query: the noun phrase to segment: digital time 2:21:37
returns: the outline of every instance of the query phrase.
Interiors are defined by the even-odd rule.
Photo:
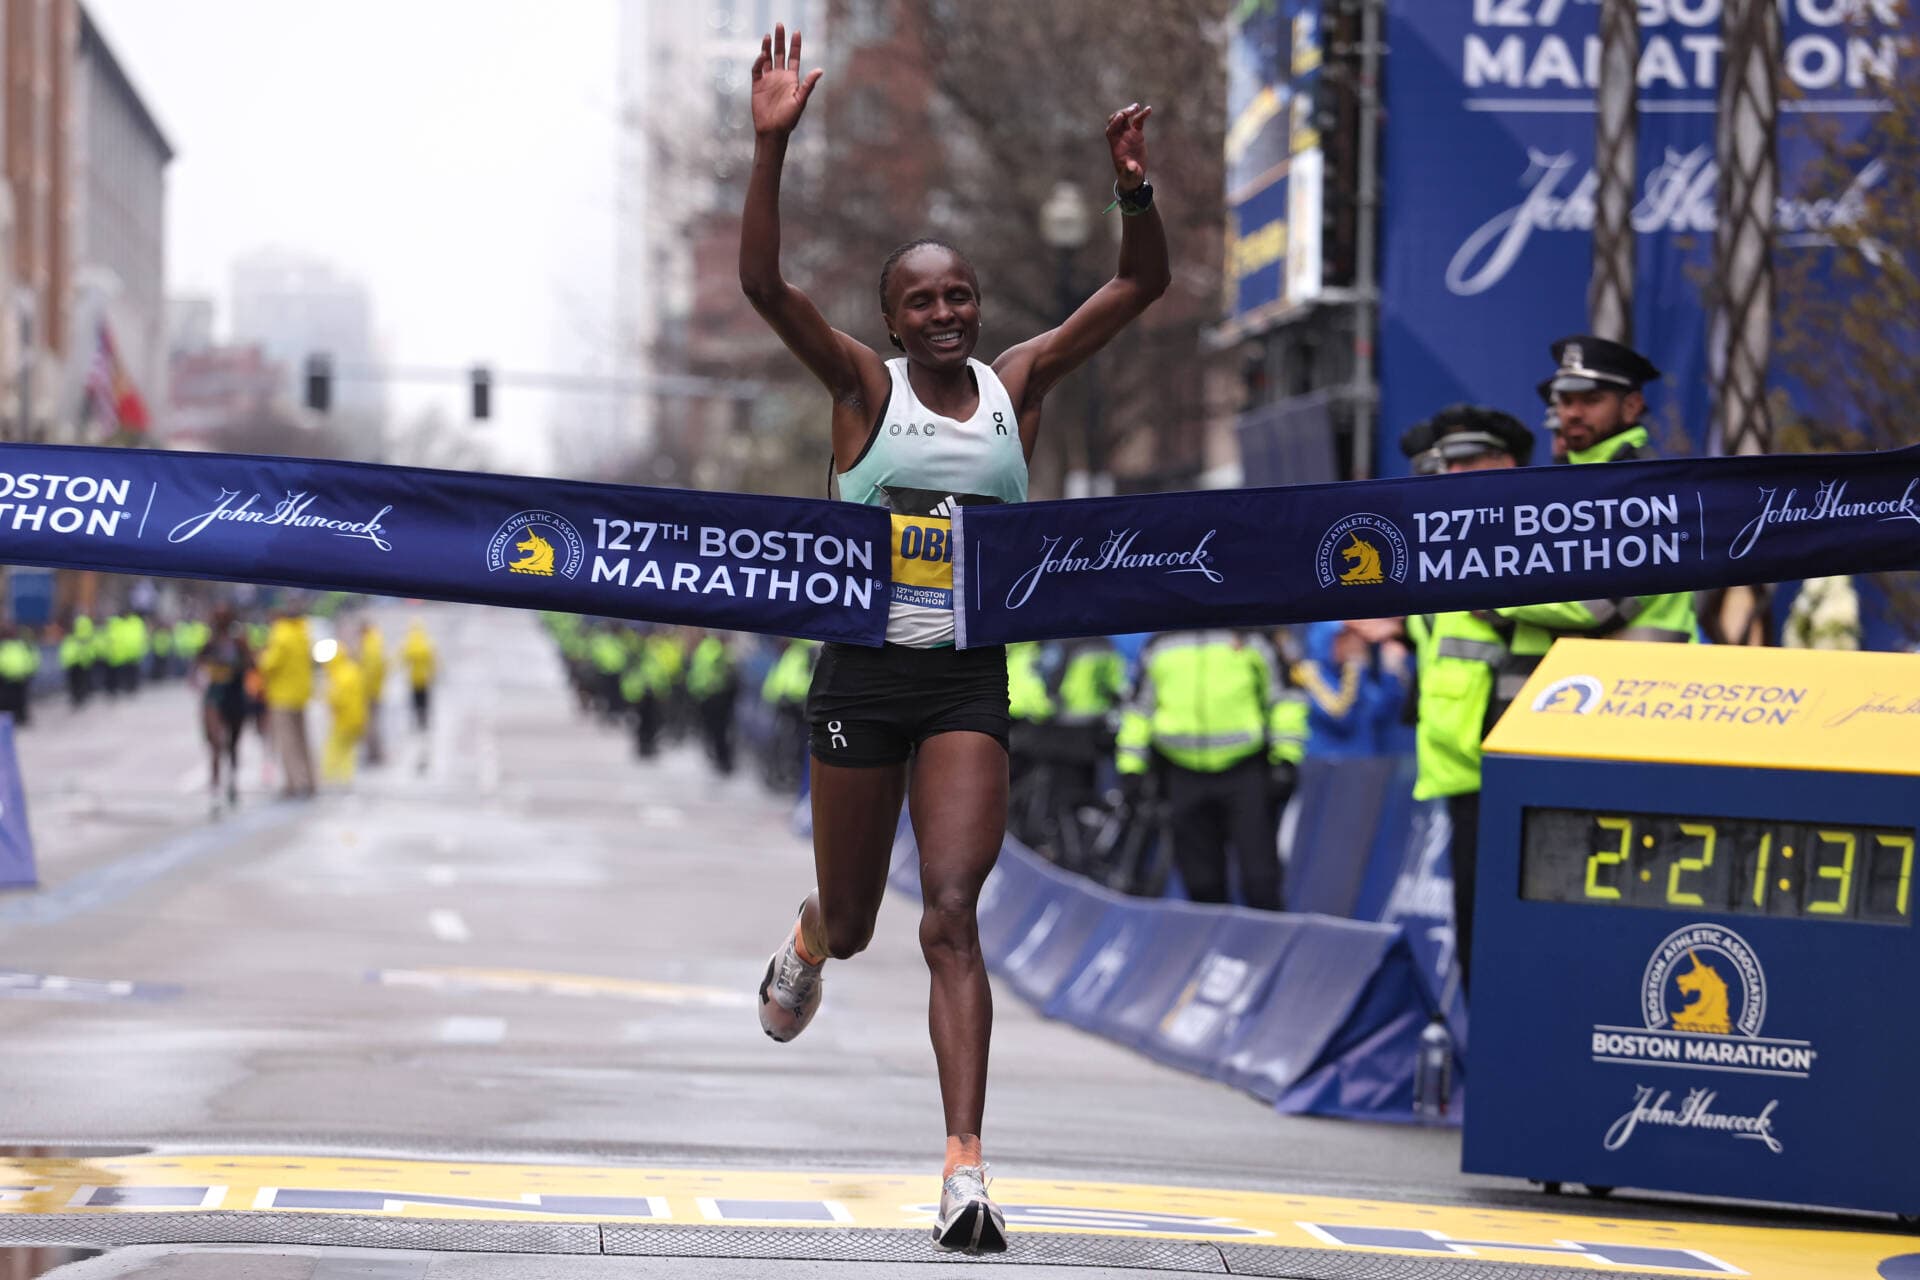
[[[1522,897],[1530,900],[1910,925],[1916,838],[1914,829],[1870,825],[1529,807],[1522,816]]]

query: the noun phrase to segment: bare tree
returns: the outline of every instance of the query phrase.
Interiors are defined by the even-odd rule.
[[[1850,137],[1836,127],[1816,128],[1816,158],[1800,178],[1803,190],[1823,199],[1822,226],[1786,226],[1782,235],[1824,235],[1831,247],[1776,255],[1780,323],[1775,342],[1775,368],[1788,384],[1773,396],[1778,447],[1784,451],[1884,449],[1909,445],[1915,441],[1914,406],[1920,403],[1920,68],[1915,40],[1905,39],[1895,73],[1883,86],[1884,109]],[[1874,575],[1897,620],[1911,635],[1920,631],[1920,574]]]

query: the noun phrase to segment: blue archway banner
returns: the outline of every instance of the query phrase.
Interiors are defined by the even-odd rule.
[[[766,632],[871,645],[883,640],[888,606],[890,521],[885,511],[845,503],[648,488],[302,459],[81,447],[0,445],[0,559],[5,562],[425,597]]]
[[[963,508],[956,520],[955,596],[963,599],[959,643],[978,646],[1019,640],[1214,626],[1264,625],[1662,594],[1827,575],[1920,568],[1920,446],[1878,453],[1793,455],[1534,468],[1278,488],[1168,494]]]

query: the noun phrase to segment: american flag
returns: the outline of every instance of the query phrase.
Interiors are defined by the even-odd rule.
[[[117,431],[145,432],[149,425],[148,411],[137,387],[121,362],[107,322],[102,318],[97,327],[96,349],[90,366],[86,385],[90,419],[102,421]]]

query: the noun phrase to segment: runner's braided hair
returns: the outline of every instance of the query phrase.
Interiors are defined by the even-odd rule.
[[[893,272],[898,263],[907,255],[921,248],[939,248],[951,253],[960,261],[974,287],[976,297],[979,293],[977,273],[966,255],[946,241],[932,237],[922,237],[905,242],[891,251],[884,261],[881,269],[879,283],[879,296],[883,313],[888,309],[888,292]],[[890,339],[896,348],[904,349],[897,336],[890,333]]]

